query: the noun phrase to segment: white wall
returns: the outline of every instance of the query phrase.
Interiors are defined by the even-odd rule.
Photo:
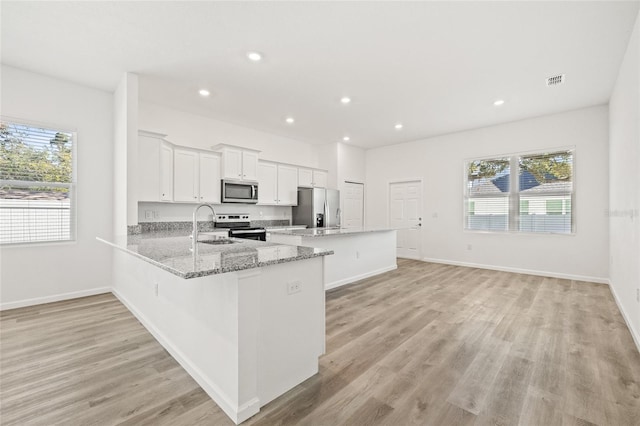
[[[207,149],[216,144],[225,143],[260,150],[260,159],[289,163],[311,167],[318,167],[314,150],[312,145],[291,139],[203,116],[185,112],[156,104],[139,101],[139,128],[167,135],[166,139],[174,144],[198,148]]]
[[[640,349],[640,307],[636,293],[640,285],[640,65],[640,14],[639,14],[610,101],[610,221],[610,280],[612,289]]]
[[[337,143],[337,174],[336,178],[337,182],[337,188],[340,192],[342,211],[344,211],[345,201],[344,197],[346,193],[346,186],[345,181],[361,183],[365,183],[366,175],[366,157],[365,150],[361,148],[341,143]],[[344,221],[344,217],[341,219]]]
[[[76,130],[77,134],[77,241],[70,243],[27,245],[16,247],[0,246],[0,270],[1,308],[8,308],[56,300],[76,296],[108,291],[111,286],[111,249],[95,240],[96,235],[110,238],[112,234],[113,172],[112,168],[113,102],[112,94],[2,65],[1,96],[2,113],[5,117]]]
[[[136,225],[138,213],[137,208],[137,178],[129,179],[129,176],[136,176],[138,149],[137,139],[138,135],[137,121],[138,109],[138,76],[131,73],[124,73],[114,94],[114,199],[114,234],[119,235],[127,235],[127,225]]]
[[[463,132],[397,145],[368,150],[366,154],[366,221],[368,226],[388,226],[388,183],[393,180],[420,178],[424,183],[422,254],[423,258],[451,263],[474,264],[507,269],[515,269],[560,276],[580,277],[589,280],[606,281],[608,277],[608,220],[605,213],[608,201],[608,112],[606,105],[589,108]],[[470,158],[555,148],[576,146],[575,162],[576,185],[575,206],[577,231],[575,235],[545,235],[465,232],[463,228],[463,170],[465,160]],[[466,249],[470,243],[472,250]]]
[[[343,185],[345,181],[349,181],[363,183],[366,177],[366,159],[365,150],[361,148],[341,143],[337,143],[337,164],[338,162],[337,174],[338,186]]]

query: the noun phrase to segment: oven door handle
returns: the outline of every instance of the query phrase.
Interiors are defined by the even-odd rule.
[[[231,230],[230,233],[231,234],[239,235],[244,234],[253,234],[264,233],[267,231],[265,230]]]
[[[256,194],[255,196],[256,189],[256,185],[251,185],[251,200],[256,199]]]

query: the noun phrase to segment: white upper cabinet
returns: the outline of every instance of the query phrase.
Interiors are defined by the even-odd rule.
[[[277,165],[273,163],[261,162],[258,165],[257,182],[258,180],[258,204],[277,205],[277,192],[278,188],[277,179]]]
[[[173,176],[174,172],[173,161],[173,151],[172,147],[163,143],[160,146],[160,175],[158,179],[160,182],[160,201],[169,201],[173,200]]]
[[[139,157],[137,172],[138,186],[137,184],[138,196],[139,201],[170,201],[173,197],[173,151],[170,145],[163,141],[165,135],[148,132],[140,132],[138,140],[138,159]]]
[[[277,186],[278,204],[281,205],[290,205],[292,206],[297,205],[298,170],[296,167],[284,165],[278,165],[278,174],[277,172],[278,182]]]
[[[199,201],[199,156],[197,151],[182,149],[174,149],[174,201],[179,202],[195,202]]]
[[[258,157],[258,152],[253,151],[242,150],[242,179],[256,181],[257,179]]]
[[[217,154],[185,149],[180,149],[176,148],[174,151],[174,201],[178,202],[203,203],[220,203],[220,158]]]
[[[258,203],[265,205],[285,205],[290,206],[297,205],[297,186],[298,172],[297,167],[267,162],[259,162],[258,167]]]
[[[310,169],[308,168],[298,168],[298,187],[317,187],[326,188],[328,180],[328,175],[327,171]]]
[[[243,170],[242,167],[242,151],[239,149],[229,149],[231,148],[223,150],[223,177],[229,179],[242,179]]]
[[[137,173],[138,185],[138,201],[154,202],[163,201],[169,201],[195,203],[199,202],[220,203],[220,154],[182,147],[176,147],[163,139],[166,135],[140,130],[138,144],[138,169]]]
[[[313,170],[313,186],[316,187],[325,188],[327,187],[328,179],[328,172],[319,170]]]
[[[225,179],[241,180],[256,181],[258,172],[258,155],[259,151],[222,144],[212,147],[213,150],[222,152],[222,171],[221,176]]]
[[[298,171],[298,186],[303,187],[313,187],[313,169],[299,168]]]
[[[220,158],[218,155],[205,153],[199,153],[199,201],[206,203],[220,203],[220,193],[221,189],[220,176]]]

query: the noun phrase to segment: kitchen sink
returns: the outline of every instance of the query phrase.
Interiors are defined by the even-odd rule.
[[[233,244],[238,242],[227,239],[210,239],[208,240],[201,240],[198,242],[202,243],[214,245],[218,245]]]

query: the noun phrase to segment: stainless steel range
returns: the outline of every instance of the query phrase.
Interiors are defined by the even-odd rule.
[[[262,241],[266,241],[266,232],[265,228],[257,227],[251,227],[250,224],[249,214],[233,213],[228,214],[216,214],[215,221],[215,228],[224,229],[229,229],[229,237],[249,239]]]

